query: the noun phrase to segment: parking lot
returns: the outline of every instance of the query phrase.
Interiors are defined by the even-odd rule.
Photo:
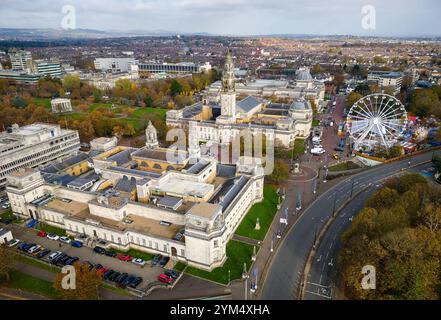
[[[6,227],[11,230],[15,239],[18,239],[22,242],[38,244],[52,252],[60,251],[71,257],[78,257],[81,262],[88,261],[95,265],[96,264],[100,264],[110,270],[111,269],[121,273],[127,273],[136,277],[142,277],[143,281],[137,286],[137,290],[143,291],[153,282],[157,282],[158,276],[166,270],[158,266],[153,266],[148,262],[143,266],[136,265],[129,261],[121,261],[116,257],[111,257],[93,252],[92,248],[84,246],[80,248],[73,247],[69,244],[66,244],[59,241],[51,240],[46,237],[37,237],[38,230],[25,228],[12,224],[10,224]],[[44,256],[41,260],[48,262],[49,255]]]

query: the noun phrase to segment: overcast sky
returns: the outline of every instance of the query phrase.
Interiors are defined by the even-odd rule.
[[[392,36],[425,35],[441,35],[441,1],[437,0],[67,0],[0,0],[0,28],[60,28],[63,17],[62,8],[65,4],[73,5],[76,10],[76,27],[101,30],[116,30],[120,31],[139,30],[147,31],[158,30],[165,30],[183,33],[190,32],[205,32],[219,34],[251,35],[256,34],[342,34]],[[362,8],[366,5],[373,5],[376,10],[376,30],[366,30],[362,28]]]

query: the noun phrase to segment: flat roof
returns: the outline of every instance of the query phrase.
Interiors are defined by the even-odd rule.
[[[201,217],[208,219],[210,219],[217,213],[221,210],[221,206],[219,204],[207,203],[197,203],[188,211],[188,215],[189,214]]]
[[[175,177],[170,177],[156,186],[152,187],[157,190],[168,194],[196,196],[197,197],[202,198],[214,191],[214,186],[211,184],[203,183],[194,181],[190,181]]]

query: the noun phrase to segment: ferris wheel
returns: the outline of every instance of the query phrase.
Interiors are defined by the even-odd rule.
[[[381,145],[388,149],[396,143],[402,137],[408,121],[406,110],[402,103],[394,97],[386,94],[372,94],[358,100],[351,108],[347,117],[347,129],[355,144],[354,148],[357,150],[361,147],[365,147],[372,148],[377,145]]]

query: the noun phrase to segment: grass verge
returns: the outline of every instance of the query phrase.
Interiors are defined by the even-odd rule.
[[[264,200],[260,203],[253,205],[237,229],[235,234],[258,240],[263,240],[272,222],[277,211],[277,206],[278,198],[275,186],[268,185],[264,185]],[[260,230],[255,230],[257,218],[259,218],[260,226]]]
[[[2,285],[6,287],[17,289],[37,294],[53,299],[57,299],[57,293],[54,287],[52,282],[47,281],[40,279],[19,271],[14,270],[10,274],[10,280]]]
[[[227,255],[227,259],[222,267],[217,268],[210,272],[202,270],[192,267],[188,267],[185,269],[185,273],[207,279],[216,282],[223,284],[228,284],[228,280],[240,279],[242,275],[244,263],[246,263],[247,271],[251,265],[251,259],[253,251],[253,246],[248,244],[232,240],[231,239],[227,245],[226,251]],[[228,275],[230,270],[230,276]]]

